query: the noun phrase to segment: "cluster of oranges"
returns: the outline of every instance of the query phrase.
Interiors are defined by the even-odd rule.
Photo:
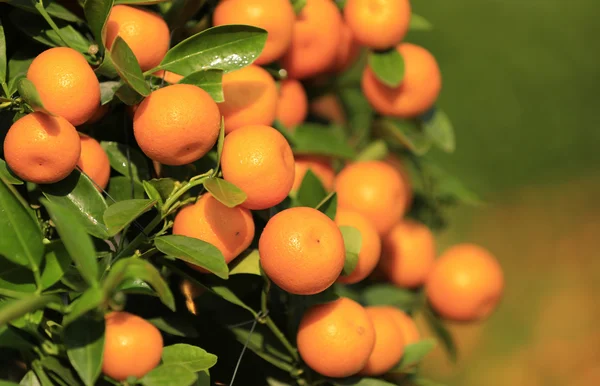
[[[223,116],[225,135],[220,165],[223,178],[245,192],[247,199],[237,207],[227,207],[208,192],[176,214],[172,233],[197,238],[217,246],[228,264],[247,249],[256,235],[251,211],[272,208],[298,189],[308,169],[313,172],[328,191],[337,193],[338,205],[335,221],[311,207],[293,207],[280,212],[270,218],[259,239],[260,264],[268,277],[283,290],[300,295],[318,294],[338,282],[352,285],[369,277],[384,277],[396,286],[413,289],[425,285],[430,305],[445,318],[464,321],[485,318],[499,301],[503,286],[502,271],[492,256],[481,248],[466,244],[449,249],[437,261],[433,235],[425,225],[404,218],[412,197],[408,176],[397,159],[349,162],[337,173],[330,158],[313,155],[295,156],[284,136],[271,126],[276,119],[291,130],[306,119],[308,104],[304,84],[321,75],[343,72],[356,58],[361,46],[375,51],[396,49],[405,61],[404,81],[395,88],[381,82],[367,64],[362,75],[362,89],[371,106],[381,114],[402,118],[418,116],[432,107],[441,89],[441,75],[434,57],[426,49],[402,41],[408,29],[411,11],[408,0],[348,0],[342,13],[332,0],[309,0],[297,15],[289,0],[221,0],[213,14],[213,25],[246,24],[264,28],[269,34],[263,51],[252,65],[224,74],[222,82],[224,101],[217,104],[206,91],[194,85],[177,83],[183,75],[160,70],[153,73],[169,84],[154,91],[133,109],[133,132],[138,146],[150,160],[167,165],[185,165],[200,159],[215,146]],[[34,59],[26,75],[36,88],[44,108],[20,118],[10,127],[3,146],[8,167],[20,178],[38,184],[54,183],[66,178],[77,166],[94,181],[100,190],[106,188],[110,174],[108,157],[96,140],[77,131],[76,127],[100,120],[109,108],[100,104],[100,82],[83,55],[68,47],[47,49]],[[420,340],[418,332],[410,316],[392,307],[364,307],[346,297],[310,308],[303,317],[297,336],[298,351],[305,362],[316,371],[330,377],[343,377],[358,373],[372,375],[384,374],[402,358],[404,346]],[[108,314],[103,372],[116,379],[142,376],[160,362],[160,352],[144,363],[136,353],[162,349],[161,333],[142,319],[127,313]],[[117,36],[121,36],[130,47],[144,72],[157,68],[170,46],[169,28],[160,16],[142,8],[118,5],[113,7],[106,27],[106,45],[109,50]],[[355,270],[344,276],[345,248],[340,226],[353,226],[361,233],[362,244]],[[278,61],[289,77],[278,83],[262,66]],[[136,330],[136,337],[124,341],[118,337]],[[127,350],[128,355],[115,355],[120,361],[111,361],[111,353]]]

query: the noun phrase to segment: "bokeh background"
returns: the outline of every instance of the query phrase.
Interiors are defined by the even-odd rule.
[[[456,130],[457,148],[453,155],[434,153],[433,157],[487,201],[483,208],[460,208],[452,213],[452,226],[438,237],[440,251],[455,242],[472,241],[483,245],[497,256],[506,272],[506,291],[503,302],[495,315],[484,324],[473,326],[450,326],[458,342],[460,360],[452,365],[439,349],[423,365],[430,377],[450,385],[471,386],[530,386],[547,385],[587,386],[600,385],[600,305],[595,297],[600,287],[600,260],[597,256],[600,230],[600,71],[599,24],[600,0],[414,0],[412,9],[433,23],[434,31],[413,33],[407,39],[429,48],[439,60],[444,78],[444,88],[439,104],[449,115]]]

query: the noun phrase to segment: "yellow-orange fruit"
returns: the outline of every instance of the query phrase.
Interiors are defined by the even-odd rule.
[[[308,101],[306,93],[303,86],[298,80],[292,79],[287,79],[280,82],[279,93],[279,98],[277,104],[277,108],[276,119],[288,129],[292,129],[304,121],[308,112]]]
[[[376,339],[373,350],[365,366],[360,372],[363,375],[375,376],[384,374],[395,366],[400,360],[404,352],[405,345],[402,332],[390,314],[389,311],[379,306],[366,307],[366,311],[374,326]]]
[[[388,312],[396,324],[400,329],[402,333],[405,345],[413,344],[420,340],[420,333],[417,326],[415,322],[411,317],[401,310],[395,307],[391,306],[380,306],[380,310],[381,309]]]
[[[292,187],[292,191],[297,191],[301,185],[307,171],[310,169],[321,182],[327,191],[331,191],[334,185],[335,173],[330,161],[327,157],[310,155],[303,156],[295,156],[295,171],[294,182]]]
[[[110,164],[108,156],[98,141],[93,138],[83,134],[80,134],[81,148],[80,157],[77,165],[97,186],[97,190],[102,190],[107,187],[110,176]]]

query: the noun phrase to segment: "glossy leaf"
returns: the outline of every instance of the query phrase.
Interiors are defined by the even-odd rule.
[[[158,69],[165,69],[186,76],[202,70],[213,69],[218,69],[228,72],[250,65],[261,53],[267,38],[267,32],[261,28],[245,25],[225,25],[210,28],[188,38],[169,50],[160,64]]]
[[[109,183],[108,190],[108,200],[116,202],[128,200],[133,199],[144,199],[144,189],[142,184],[138,180],[133,180],[129,177],[123,176],[116,176],[111,178]]]
[[[111,167],[124,176],[133,176],[133,178],[139,181],[149,179],[150,175],[147,158],[142,153],[137,150],[127,146],[127,145],[115,142],[103,141],[102,140],[101,145],[108,155]],[[131,162],[127,161],[129,156]]]
[[[342,234],[344,241],[345,250],[346,254],[344,266],[342,273],[346,276],[350,275],[354,270],[358,262],[360,249],[362,244],[362,236],[359,230],[353,227],[349,226],[339,226],[340,230]]]
[[[330,219],[335,220],[337,209],[337,194],[334,192],[332,192],[326,196],[315,208],[328,216]]]
[[[39,201],[46,207],[55,226],[69,254],[75,263],[78,270],[89,285],[93,286],[97,285],[98,269],[95,250],[92,241],[90,237],[81,226],[76,216],[72,214],[72,210],[68,209],[61,205],[43,198]]]
[[[80,18],[63,6],[56,2],[43,2],[44,8],[47,13],[54,18],[56,18],[70,22],[78,23],[83,22]],[[36,3],[29,0],[8,0],[9,4],[21,9],[25,10],[31,13],[38,14],[40,12],[36,9],[34,4]]]
[[[13,173],[8,167],[6,163],[3,159],[0,159],[0,179],[1,179],[6,183],[14,185],[22,185],[23,181],[21,180],[15,175]]]
[[[115,68],[121,78],[134,90],[139,94],[143,96],[148,96],[151,91],[145,80],[138,62],[132,50],[120,36],[117,36],[111,48],[111,57]]]
[[[342,158],[351,159],[355,157],[355,152],[346,142],[343,137],[337,135],[331,127],[323,125],[311,123],[300,124],[295,130],[294,135],[295,146],[294,149],[294,154],[302,154],[325,155]]]
[[[453,127],[447,115],[442,111],[436,108],[432,113],[430,117],[426,117],[422,122],[426,135],[431,139],[434,144],[444,151],[450,153],[454,152],[455,148],[455,136]]]
[[[432,143],[430,138],[426,135],[417,122],[397,119],[386,118],[376,122],[374,129],[382,135],[388,140],[397,145],[405,147],[417,155],[424,155],[430,148]]]
[[[92,386],[100,374],[102,365],[102,357],[104,346],[104,337],[105,323],[103,318],[82,317],[73,322],[64,329],[64,342],[67,350],[67,354],[71,364],[86,386]]]
[[[192,73],[179,81],[178,83],[185,84],[191,84],[200,87],[210,95],[216,103],[224,102],[224,98],[222,84],[222,80],[223,70],[211,69],[209,70],[204,70]]]
[[[311,169],[307,169],[297,193],[296,198],[300,206],[317,207],[327,195],[327,193],[321,181],[314,173]]]
[[[260,276],[261,275],[260,260],[258,249],[254,249],[245,252],[242,256],[238,256],[234,261],[230,270],[229,275],[244,274],[248,274]]]
[[[69,313],[63,318],[63,326],[68,325],[76,320],[88,312],[95,309],[101,305],[106,299],[102,290],[97,287],[89,287],[83,294],[73,301],[69,307]]]
[[[104,47],[103,31],[114,2],[114,0],[86,0],[84,6],[84,13],[90,29],[98,46]]]
[[[21,78],[18,82],[17,86],[19,94],[32,109],[42,111],[49,113],[45,108],[37,91],[34,84],[30,80],[26,78]]]
[[[372,142],[357,155],[356,161],[360,161],[383,160],[388,155],[389,151],[385,141],[379,139]]]
[[[18,84],[20,79],[24,78],[29,67],[34,58],[35,55],[27,50],[17,51],[10,59],[8,63],[8,84],[9,94],[12,95],[17,89]]]
[[[0,235],[0,254],[12,262],[19,265],[37,269],[41,262],[44,251],[44,247],[42,243],[42,235],[40,227],[34,219],[29,208],[25,207],[18,197],[18,194],[11,185],[6,184],[4,180],[0,179]]]
[[[411,13],[410,23],[409,26],[409,30],[414,31],[429,31],[433,29],[433,25],[426,19],[422,16],[418,15],[414,13]]]
[[[408,371],[412,367],[419,363],[423,358],[435,348],[436,344],[435,340],[431,339],[426,339],[410,344],[409,344],[404,347],[404,353],[401,360],[399,364],[394,367],[390,372],[400,372],[400,373]]]
[[[45,307],[49,302],[61,303],[60,297],[53,295],[32,295],[18,299],[12,300],[7,300],[3,302],[0,302],[0,327],[11,321],[15,320],[28,313]]]
[[[104,214],[104,221],[108,229],[108,234],[112,236],[120,232],[128,225],[144,213],[147,212],[155,206],[156,202],[155,200],[140,199],[134,199],[132,200],[120,201],[108,207]]]
[[[168,346],[163,349],[162,356],[162,360],[164,364],[175,364],[183,366],[194,372],[199,372],[213,367],[217,362],[217,356],[209,353],[202,348],[186,344],[173,344],[175,345]]]
[[[163,204],[173,192],[175,188],[175,181],[170,178],[162,178],[158,179],[154,179],[147,181],[143,181],[144,188],[149,197],[158,201],[159,205],[162,206]]]
[[[139,380],[140,384],[144,386],[190,386],[196,381],[197,377],[195,373],[183,365],[173,364],[162,364],[152,370]]]
[[[42,288],[46,289],[57,283],[67,270],[69,267],[71,260],[69,255],[63,243],[59,240],[55,240],[46,245],[46,252],[44,258],[45,264],[41,278]]]
[[[396,87],[400,85],[404,77],[405,65],[403,57],[394,47],[388,50],[379,52],[380,51],[373,51],[369,53],[368,61],[370,69],[371,69],[378,80],[389,87]]]
[[[7,61],[6,46],[6,42],[4,30],[1,19],[0,22],[0,83],[6,83],[7,65],[8,59]],[[9,95],[6,96],[9,97]]]
[[[40,187],[47,200],[54,204],[59,206],[69,213],[83,228],[86,232],[95,237],[102,239],[107,238],[107,230],[103,220],[103,214],[107,207],[106,202],[93,183],[88,177],[75,169],[68,177],[54,184],[41,185]]]
[[[421,300],[418,293],[416,293],[410,290],[396,287],[390,284],[376,284],[370,286],[365,289],[362,295],[365,303],[370,306],[383,305],[389,305],[397,307],[405,311],[410,311],[414,310]]]
[[[245,192],[233,184],[221,178],[212,177],[204,181],[204,186],[208,192],[210,192],[212,196],[227,207],[232,208],[242,204],[246,200],[247,196]]]
[[[24,376],[21,380],[19,384],[21,386],[41,386],[41,384],[38,378],[33,370],[29,370]]]
[[[117,71],[111,57],[110,51],[106,50],[105,49],[102,63],[93,71],[97,74],[112,79],[117,77],[118,75]]]
[[[199,239],[178,235],[169,235],[156,238],[155,243],[156,248],[167,255],[204,268],[218,276],[224,279],[228,278],[228,268],[222,253],[219,249],[212,245]]]
[[[122,84],[121,82],[117,81],[107,81],[103,82],[100,82],[101,100],[101,104],[104,105],[112,101],[117,90]]]

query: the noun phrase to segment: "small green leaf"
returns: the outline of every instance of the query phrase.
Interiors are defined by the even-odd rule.
[[[45,108],[37,91],[35,86],[29,79],[25,78],[21,78],[18,82],[18,86],[17,86],[19,94],[32,109],[39,111],[43,111],[50,114]]]
[[[83,21],[73,13],[63,6],[56,2],[42,2],[43,6],[45,10],[49,15],[59,19],[64,20],[70,22],[79,23],[83,23]],[[27,11],[35,14],[39,14],[39,11],[34,7],[37,2],[33,2],[29,0],[8,0],[8,3],[16,7]]]
[[[374,126],[374,131],[382,136],[393,144],[408,148],[412,152],[417,155],[423,155],[428,152],[432,143],[430,138],[424,132],[418,123],[413,120],[404,120],[388,118],[384,118],[377,121]]]
[[[76,320],[86,313],[99,307],[106,299],[102,290],[97,287],[90,287],[80,296],[71,303],[69,307],[69,313],[63,318],[63,326],[68,325]]]
[[[191,84],[199,87],[208,93],[212,97],[215,102],[219,103],[224,101],[223,89],[222,86],[222,79],[223,71],[218,69],[211,69],[209,70],[204,70],[192,73],[179,81],[180,84]]]
[[[0,328],[9,322],[19,318],[26,314],[43,308],[51,302],[61,304],[62,302],[59,296],[53,295],[31,295],[23,298],[12,300],[7,300],[0,303]]]
[[[80,223],[69,209],[41,197],[40,201],[47,209],[54,224],[78,270],[89,285],[93,286],[97,286],[98,269],[95,250],[91,238],[80,225]]]
[[[433,311],[429,306],[424,308],[423,313],[428,324],[431,330],[435,335],[441,343],[448,355],[451,361],[455,363],[457,359],[457,348],[453,338],[451,334],[447,329],[439,318]]]
[[[3,179],[0,179],[0,235],[0,254],[13,263],[33,269],[37,269],[41,263],[44,251],[41,229],[31,214],[31,209],[24,206],[13,186],[5,183]]]
[[[230,328],[237,341],[244,345],[248,342],[248,348],[264,360],[273,363],[273,356],[277,360],[277,364],[287,365],[291,367],[293,360],[287,353],[284,353],[280,343],[270,334],[268,330],[260,325],[257,325],[250,336],[250,326],[242,326]]]
[[[96,380],[100,374],[102,365],[102,358],[104,346],[104,337],[105,323],[103,318],[82,317],[65,327],[64,332],[64,341],[70,362],[86,386],[91,386],[95,384]]]
[[[138,62],[132,50],[120,36],[117,36],[111,48],[111,57],[116,70],[121,78],[134,90],[139,94],[143,96],[148,96],[151,91],[145,80]]]
[[[192,318],[190,319],[183,317],[177,313],[173,315],[166,315],[149,319],[146,320],[162,331],[175,336],[191,338],[198,337],[198,332],[194,325],[196,324],[196,320]]]
[[[422,122],[423,127],[426,134],[432,141],[436,145],[445,152],[450,153],[454,152],[455,148],[455,136],[453,127],[447,115],[442,111],[436,108],[433,112],[431,117],[424,118]]]
[[[137,92],[132,87],[125,83],[122,83],[117,89],[115,93],[118,99],[128,106],[133,106],[138,104],[142,102],[144,97]]]
[[[224,279],[228,278],[228,268],[222,253],[219,249],[208,243],[198,239],[179,235],[168,235],[155,238],[155,247],[166,255],[167,255],[201,267],[213,273],[219,277]]]
[[[125,176],[116,176],[109,179],[108,192],[108,199],[111,201],[116,202],[134,199],[141,199],[145,198],[143,185],[138,181]]]
[[[21,386],[41,386],[41,384],[38,378],[33,370],[29,370],[21,380],[19,384]]]
[[[109,237],[115,235],[124,229],[128,225],[144,213],[147,212],[155,206],[156,202],[155,200],[140,199],[131,199],[133,200],[120,201],[108,207],[105,212],[103,218],[108,230]]]
[[[355,157],[355,152],[346,142],[344,138],[336,133],[334,127],[311,123],[305,123],[296,127],[294,134],[295,145],[294,150],[294,154],[302,154],[325,155],[347,159],[351,159]]]
[[[403,79],[405,70],[405,64],[402,56],[394,47],[385,51],[372,51],[369,53],[368,62],[370,68],[379,81],[390,87],[396,87],[400,85]]]
[[[258,249],[251,249],[253,250],[246,251],[243,255],[236,258],[230,270],[229,275],[244,274],[249,274],[254,275],[261,276],[260,262],[260,258],[259,254]]]
[[[6,83],[7,65],[6,43],[3,25],[0,19],[0,83]],[[10,95],[6,95],[6,97],[10,97]]]
[[[212,177],[203,182],[207,191],[211,193],[213,197],[226,206],[232,208],[242,204],[247,198],[246,194],[239,188],[233,184],[223,179],[215,177]]]
[[[143,182],[145,190],[149,197],[158,201],[161,208],[163,204],[174,191],[175,189],[175,181],[170,178],[161,178],[159,179],[154,179],[147,181]]]
[[[371,133],[371,128],[375,113],[365,96],[360,86],[360,81],[362,70],[359,73],[359,77],[356,85],[342,88],[339,92],[339,99],[343,107],[345,115],[347,120],[347,124],[352,132],[350,141],[359,146],[368,143]]]
[[[412,367],[419,363],[424,357],[434,349],[436,345],[436,341],[432,339],[426,339],[418,342],[406,345],[404,349],[404,353],[401,360],[390,372],[394,372],[401,373],[406,372]]]
[[[197,377],[195,373],[183,365],[173,364],[163,364],[152,370],[139,380],[140,384],[144,386],[190,386],[196,381]]]
[[[118,81],[106,81],[100,82],[101,100],[101,105],[104,105],[112,101],[117,90],[121,87],[122,83]]]
[[[297,193],[296,198],[298,206],[317,207],[327,195],[327,193],[321,181],[314,173],[311,169],[307,169]]]
[[[298,15],[302,12],[303,8],[306,6],[307,0],[292,0],[292,4],[295,14]]]
[[[16,292],[14,297],[18,297],[23,293],[32,293],[36,291],[36,285],[32,271],[27,267],[15,264],[0,254],[0,273],[0,288],[11,291]]]
[[[6,183],[14,185],[22,185],[23,181],[18,178],[17,176],[12,173],[3,159],[0,159],[0,179],[4,180]]]
[[[18,84],[20,79],[25,77],[29,67],[35,56],[36,55],[28,50],[17,51],[10,59],[8,63],[8,83],[9,95],[13,95],[17,90]]]
[[[76,385],[80,384],[79,380],[76,374],[69,365],[64,364],[55,357],[51,356],[47,356],[42,358],[40,362],[43,367],[48,371],[48,375],[53,379],[60,385],[66,384],[67,385]]]
[[[357,155],[355,161],[360,161],[383,160],[388,155],[389,151],[385,141],[379,139],[372,142]]]
[[[213,175],[213,177],[217,177],[218,175],[221,163],[221,160],[223,149],[225,135],[224,124],[224,118],[222,115],[220,125],[220,129],[217,144],[217,160],[215,169]]]
[[[429,31],[433,29],[433,26],[428,20],[421,16],[414,13],[411,13],[410,23],[409,26],[409,30],[414,31]]]
[[[353,227],[349,226],[340,226],[340,230],[343,236],[346,255],[344,266],[342,274],[346,276],[350,275],[354,270],[358,262],[359,254],[361,248],[362,242],[362,236],[359,230]]]
[[[163,69],[187,76],[198,71],[210,69],[219,69],[227,72],[242,68],[252,63],[260,55],[266,42],[267,32],[263,29],[246,25],[225,25],[210,28],[188,38],[169,50],[157,69]]]
[[[45,263],[44,269],[41,278],[42,288],[46,289],[57,283],[67,270],[71,261],[70,257],[63,243],[59,240],[55,240],[46,245],[46,252],[44,257]]]
[[[390,284],[376,284],[368,287],[363,291],[362,295],[365,303],[370,306],[383,305],[389,305],[397,307],[408,312],[413,311],[420,301],[420,297],[418,293],[405,289],[396,287]]]
[[[129,147],[127,145],[115,142],[103,141],[102,140],[101,145],[109,157],[109,161],[112,168],[123,175],[128,177],[131,176],[138,181],[150,179],[150,175],[147,158],[137,150]]]
[[[168,346],[163,349],[162,356],[162,360],[164,364],[175,364],[183,366],[194,372],[198,372],[209,369],[217,363],[217,356],[207,352],[202,348],[186,344],[173,344],[175,345]]]
[[[96,42],[100,47],[104,48],[104,39],[103,32],[112,8],[113,6],[114,0],[86,0],[84,6],[84,12],[88,25],[88,26],[92,33]]]
[[[334,192],[332,192],[326,196],[315,208],[316,209],[327,215],[330,219],[335,220],[337,209],[337,194]]]

